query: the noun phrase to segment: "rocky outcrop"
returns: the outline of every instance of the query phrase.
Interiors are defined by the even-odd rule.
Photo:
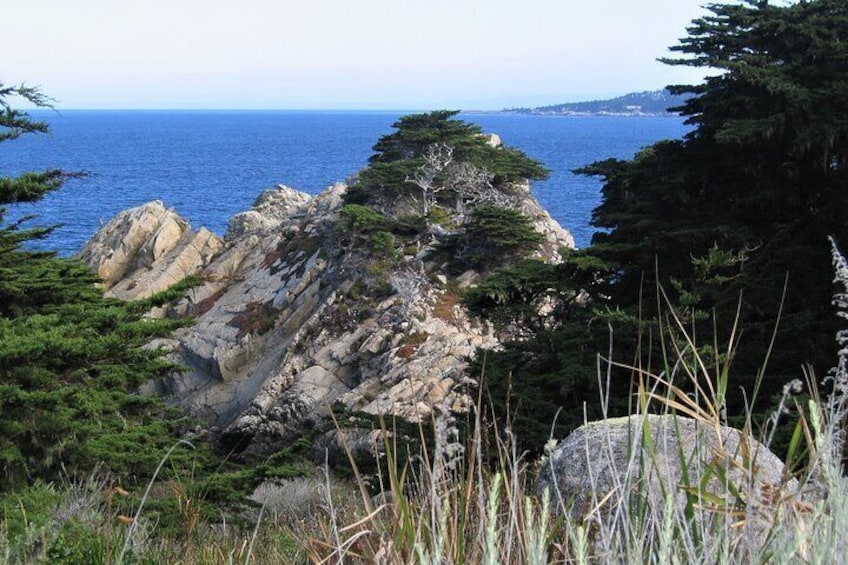
[[[558,261],[560,247],[575,248],[573,236],[560,226],[550,215],[531,195],[530,183],[526,182],[515,187],[516,191],[523,195],[517,207],[520,211],[532,220],[534,229],[543,235],[544,239],[542,246],[538,254],[539,258]]]
[[[128,300],[144,298],[164,290],[189,275],[197,273],[224,248],[222,240],[204,228],[194,231],[185,220],[173,211],[165,208],[161,201],[155,201],[120,213],[100,230],[84,247],[81,253],[81,259],[94,269],[103,281],[107,296]]]
[[[196,273],[204,282],[171,308],[171,315],[190,315],[195,322],[168,341],[158,343],[186,370],[147,387],[168,397],[217,428],[222,442],[229,448],[267,452],[319,425],[333,405],[352,411],[401,417],[413,422],[428,416],[436,405],[459,411],[469,406],[467,363],[478,347],[495,348],[499,344],[487,325],[469,317],[460,305],[460,288],[476,278],[472,271],[456,278],[443,274],[444,258],[421,250],[424,246],[396,245],[389,251],[371,249],[368,237],[355,237],[339,228],[338,217],[346,187],[340,183],[313,197],[284,186],[262,193],[252,210],[233,216],[223,242],[201,230],[193,233],[185,222],[157,202],[123,213],[103,228],[86,247],[82,257],[101,274],[112,295],[126,297],[146,296],[182,273]],[[555,261],[559,247],[574,245],[570,237],[538,205],[527,191],[521,205],[549,241],[540,254]]]
[[[251,210],[235,214],[230,220],[225,238],[231,241],[248,234],[259,233],[268,233],[301,212],[310,201],[310,196],[284,185],[279,185],[277,189],[265,191],[258,197]]]

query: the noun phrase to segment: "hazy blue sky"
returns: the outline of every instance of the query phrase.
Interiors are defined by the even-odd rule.
[[[263,108],[286,109],[427,109],[438,108],[488,109],[599,98],[700,79],[693,71],[665,66],[655,60],[682,37],[689,22],[703,13],[701,0],[173,0],[13,0],[2,5],[4,53],[0,82],[37,84],[60,102],[59,108]]]

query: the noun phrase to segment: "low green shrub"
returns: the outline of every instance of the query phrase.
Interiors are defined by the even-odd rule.
[[[356,204],[345,204],[340,211],[339,226],[343,231],[357,233],[367,233],[385,230],[391,227],[393,223],[391,219],[367,206]]]

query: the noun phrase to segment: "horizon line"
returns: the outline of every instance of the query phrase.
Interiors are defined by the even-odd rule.
[[[201,107],[197,108],[187,107],[104,107],[100,108],[88,107],[69,107],[49,106],[21,108],[25,111],[59,112],[68,111],[117,111],[128,112],[137,111],[148,112],[157,111],[170,112],[177,111],[200,112],[204,111],[213,112],[247,112],[251,111],[260,112],[376,112],[392,113],[403,112],[428,112],[444,110],[450,110],[462,112],[501,112],[510,110],[511,108],[486,109],[478,108],[464,109],[447,105],[424,108],[264,108],[242,107]]]

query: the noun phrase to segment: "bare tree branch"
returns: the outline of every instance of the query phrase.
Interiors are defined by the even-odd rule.
[[[426,217],[432,208],[438,201],[436,195],[450,188],[447,183],[440,183],[439,178],[452,163],[454,148],[444,142],[429,144],[423,158],[424,162],[413,177],[406,177],[405,182],[413,184],[421,190],[421,196],[419,200],[421,204],[422,214]]]
[[[400,272],[394,276],[390,278],[389,283],[401,299],[401,313],[404,318],[409,319],[413,317],[420,305],[425,299],[422,290],[428,284],[427,276],[421,263],[419,270],[410,268]]]

